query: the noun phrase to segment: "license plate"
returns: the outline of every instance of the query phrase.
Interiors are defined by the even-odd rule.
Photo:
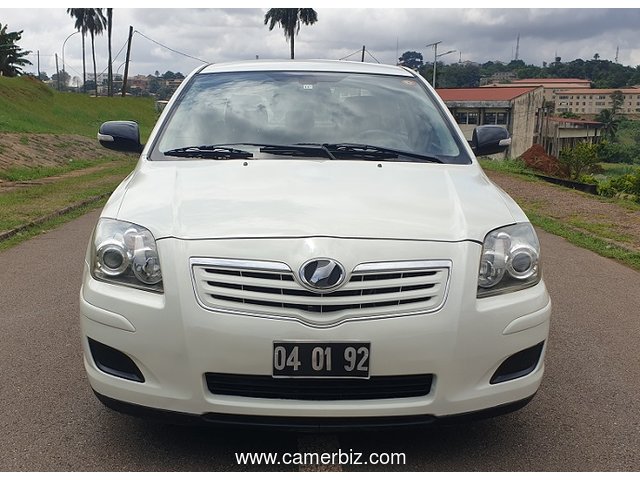
[[[278,341],[273,343],[273,377],[360,377],[369,378],[370,342],[331,342],[327,343],[313,342],[290,342]]]

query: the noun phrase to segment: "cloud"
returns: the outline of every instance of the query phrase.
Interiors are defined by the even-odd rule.
[[[317,24],[303,27],[296,40],[296,58],[340,58],[360,50],[364,44],[368,52],[384,63],[395,63],[397,56],[408,50],[421,51],[426,61],[432,58],[433,50],[424,45],[441,40],[440,51],[457,50],[441,59],[449,63],[460,59],[481,62],[492,60],[510,61],[515,54],[516,38],[520,34],[519,56],[526,62],[539,65],[544,61],[551,62],[556,53],[565,61],[581,57],[589,60],[597,51],[603,59],[613,60],[618,46],[620,63],[636,66],[640,61],[640,46],[637,41],[637,27],[640,23],[640,9],[491,9],[319,8]],[[289,58],[289,47],[280,28],[270,31],[263,23],[265,9],[256,8],[188,9],[136,9],[114,8],[113,54],[117,53],[126,42],[129,24],[148,37],[179,52],[208,61],[219,62],[260,58]],[[74,32],[73,21],[64,8],[38,9],[39,16],[28,9],[0,9],[0,21],[12,30],[24,29],[22,47],[34,52],[30,59],[35,64],[35,51],[40,50],[42,68],[50,74],[56,70],[54,53],[58,53],[61,68],[62,45],[66,37]],[[132,48],[131,74],[144,74],[169,70],[187,73],[202,63],[164,48],[135,33]],[[69,72],[73,75],[83,72],[80,35],[74,35],[65,45],[65,61]],[[107,41],[104,35],[96,38],[96,57],[99,72],[105,70],[107,63]],[[115,69],[123,63],[125,55],[124,48],[114,63]],[[87,41],[87,69],[91,70],[90,42]],[[359,52],[349,59],[359,60]]]

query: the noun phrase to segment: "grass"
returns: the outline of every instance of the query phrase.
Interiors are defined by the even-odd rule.
[[[101,123],[108,120],[134,120],[140,124],[142,142],[146,140],[157,119],[157,114],[154,107],[154,100],[150,98],[134,97],[92,97],[82,94],[56,92],[37,80],[26,77],[0,77],[0,132],[78,134],[94,138]]]
[[[61,175],[73,171],[83,169],[112,161],[112,158],[102,158],[95,160],[77,160],[71,161],[67,164],[58,166],[10,167],[0,171],[0,179],[8,181],[25,181],[34,180],[57,175]]]
[[[95,209],[103,206],[106,202],[106,198],[96,200],[88,204],[73,210],[65,214],[58,216],[39,225],[28,228],[5,240],[0,242],[0,251],[6,250],[23,242],[24,241],[54,229],[69,221],[79,217]]]
[[[633,236],[616,231],[617,226],[614,224],[606,222],[600,222],[588,220],[577,216],[575,216],[567,220],[568,225],[590,233],[600,238],[608,239],[619,242],[633,242]]]
[[[603,168],[604,172],[603,175],[607,177],[613,177],[622,176],[628,174],[634,173],[639,170],[640,170],[640,166],[636,165],[617,163],[600,163],[599,166]]]
[[[533,179],[536,172],[526,167],[523,160],[509,158],[500,160],[496,159],[481,158],[479,162],[482,168],[486,170],[491,171],[524,175]]]
[[[87,172],[76,176],[64,177],[58,181],[46,184],[34,185],[27,188],[21,188],[5,192],[0,195],[0,231],[7,231],[25,224],[95,196],[111,193],[127,174],[134,168],[135,164],[127,159],[117,159],[106,165],[98,171]]]
[[[640,252],[629,250],[590,233],[573,229],[565,223],[539,213],[528,211],[526,213],[533,224],[552,234],[560,236],[564,238],[574,245],[590,250],[604,257],[616,260],[630,267],[640,271]]]

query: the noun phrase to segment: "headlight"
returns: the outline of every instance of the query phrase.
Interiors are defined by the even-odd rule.
[[[100,219],[96,227],[92,243],[91,266],[91,272],[93,277],[98,280],[126,285],[156,292],[163,292],[162,274],[155,240],[152,234],[146,229],[137,225],[111,219]]]
[[[484,241],[479,270],[477,297],[481,298],[515,291],[533,286],[539,282],[541,277],[541,270],[539,260],[540,249],[538,239],[532,226],[528,223],[522,223],[497,229],[487,234]]]

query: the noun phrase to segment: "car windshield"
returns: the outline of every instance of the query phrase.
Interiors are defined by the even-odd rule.
[[[257,148],[261,145],[293,145],[304,144],[327,145],[358,144],[432,157],[444,163],[471,163],[454,131],[430,95],[417,79],[406,76],[381,75],[350,73],[284,71],[257,72],[210,73],[196,75],[187,87],[170,114],[152,151],[151,159],[177,159],[168,152],[192,147],[209,146],[232,146],[253,152],[255,158],[270,158],[284,150]]]

